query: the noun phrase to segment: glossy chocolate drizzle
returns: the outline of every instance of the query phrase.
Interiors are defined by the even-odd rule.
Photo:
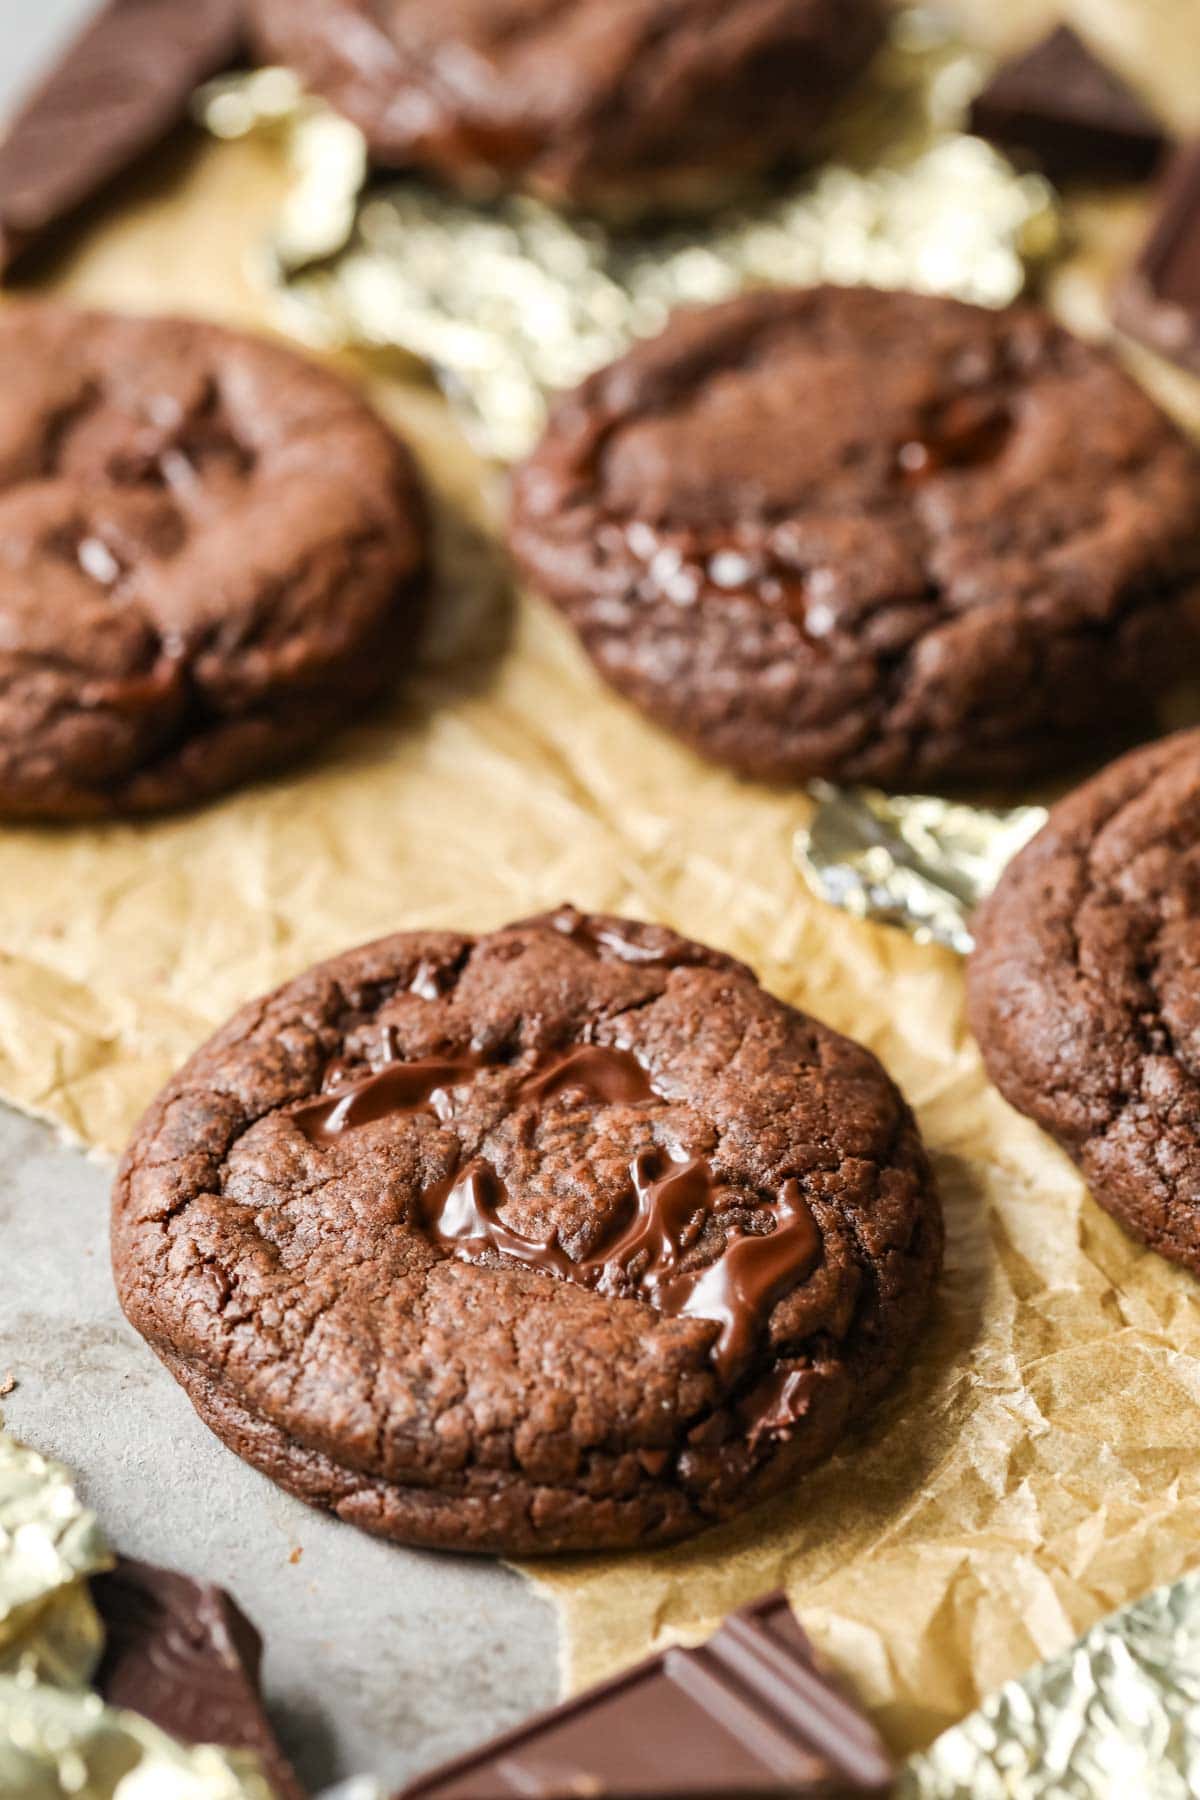
[[[453,1258],[477,1263],[490,1252],[606,1295],[642,1299],[664,1315],[711,1320],[721,1328],[711,1354],[723,1377],[732,1378],[753,1350],[761,1329],[775,1303],[811,1273],[821,1255],[821,1236],[796,1179],[788,1180],[768,1207],[775,1225],[768,1233],[732,1224],[718,1259],[690,1270],[682,1265],[725,1192],[706,1158],[645,1149],[630,1162],[628,1211],[606,1241],[579,1260],[567,1254],[553,1229],[544,1240],[516,1232],[500,1215],[509,1195],[489,1162],[477,1157],[419,1196],[419,1222],[432,1241]],[[329,1143],[344,1133],[398,1115],[428,1112],[442,1120],[451,1116],[453,1089],[469,1084],[489,1064],[471,1052],[463,1057],[386,1063],[379,1069],[296,1110],[291,1119],[313,1144]],[[629,1050],[586,1044],[560,1054],[522,1080],[515,1101],[541,1109],[568,1093],[605,1105],[642,1105],[657,1098],[645,1070]]]
[[[429,1059],[410,1062],[390,1061],[368,1076],[341,1089],[337,1088],[294,1112],[290,1117],[299,1130],[315,1144],[339,1137],[345,1131],[381,1121],[392,1116],[428,1111],[440,1118],[448,1116],[448,1092],[454,1088],[469,1083],[484,1065],[481,1058],[469,1056],[455,1059]]]
[[[696,1269],[682,1270],[683,1255],[698,1238],[720,1188],[703,1158],[669,1162],[664,1173],[654,1152],[636,1156],[629,1169],[633,1197],[630,1216],[613,1237],[593,1254],[577,1260],[566,1254],[553,1231],[544,1241],[514,1232],[499,1215],[507,1193],[492,1167],[480,1159],[422,1198],[422,1223],[429,1236],[451,1256],[476,1263],[489,1250],[600,1293],[643,1299],[665,1315],[711,1320],[721,1326],[712,1357],[721,1374],[731,1378],[755,1347],[759,1331],[775,1302],[812,1272],[822,1247],[815,1222],[795,1180],[787,1182],[770,1208],[777,1222],[769,1234],[733,1228],[717,1261]]]
[[[796,1179],[787,1180],[770,1208],[776,1222],[770,1234],[750,1233],[737,1229],[728,1236],[721,1256],[709,1266],[681,1277],[667,1287],[660,1303],[661,1311],[717,1321],[721,1328],[714,1350],[714,1360],[723,1373],[730,1376],[754,1349],[759,1331],[775,1304],[813,1272],[821,1252],[821,1236]]]
[[[639,1104],[654,1100],[656,1096],[644,1069],[631,1052],[602,1046],[582,1046],[556,1058],[544,1069],[527,1078],[518,1090],[518,1099],[544,1105],[565,1092],[576,1091],[606,1105]]]
[[[474,1051],[454,1058],[398,1061],[388,1043],[384,1065],[363,1078],[335,1088],[291,1114],[292,1121],[312,1143],[338,1138],[345,1131],[406,1114],[429,1111],[442,1120],[450,1116],[452,1090],[469,1084],[490,1063]],[[590,1099],[609,1105],[645,1102],[656,1098],[647,1075],[631,1052],[607,1047],[584,1045],[560,1055],[525,1079],[517,1091],[517,1099],[543,1105],[567,1091],[578,1091]]]
[[[804,1366],[780,1366],[763,1379],[743,1400],[738,1409],[742,1422],[749,1434],[752,1448],[764,1437],[787,1434],[807,1413],[821,1379],[811,1368]]]

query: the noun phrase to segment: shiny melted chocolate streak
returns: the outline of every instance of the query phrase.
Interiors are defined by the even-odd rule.
[[[596,1253],[575,1261],[552,1233],[540,1240],[515,1232],[500,1216],[507,1192],[489,1163],[479,1158],[421,1195],[422,1225],[432,1240],[450,1255],[474,1263],[490,1251],[603,1294],[644,1299],[662,1314],[711,1320],[721,1327],[712,1356],[723,1376],[732,1377],[752,1351],[763,1323],[774,1304],[810,1274],[820,1257],[821,1237],[796,1179],[787,1181],[771,1207],[776,1226],[768,1235],[732,1228],[720,1258],[705,1267],[684,1270],[682,1263],[722,1191],[707,1160],[643,1150],[630,1165],[630,1211],[621,1228]],[[349,1131],[393,1116],[425,1111],[445,1120],[452,1110],[451,1091],[472,1081],[486,1065],[480,1057],[391,1063],[350,1086],[297,1109],[291,1119],[311,1142],[321,1145]],[[517,1090],[517,1103],[541,1107],[569,1091],[606,1105],[639,1105],[657,1098],[645,1072],[630,1051],[585,1045],[557,1057],[527,1078]]]

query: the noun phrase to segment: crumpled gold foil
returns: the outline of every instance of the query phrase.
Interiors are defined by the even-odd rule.
[[[929,796],[894,796],[870,789],[845,790],[817,781],[810,788],[817,805],[812,820],[796,835],[795,850],[798,864],[816,895],[860,918],[903,926],[921,943],[941,943],[965,955],[972,949],[970,918],[975,907],[991,892],[1007,864],[1044,824],[1047,810],[1037,805],[995,810]]]
[[[67,1471],[0,1432],[0,1677],[19,1676],[67,1687],[86,1686],[102,1650],[102,1630],[85,1585],[87,1577],[112,1567],[112,1560],[95,1517],[79,1503]]]
[[[272,1800],[272,1791],[252,1756],[208,1747],[184,1748],[138,1715],[106,1707],[95,1694],[67,1692],[18,1678],[0,1678],[0,1793],[26,1800],[201,1800]]]
[[[58,1800],[58,1796],[97,1800],[273,1800],[255,1757],[209,1747],[185,1748],[135,1714],[108,1708],[88,1687],[103,1648],[103,1631],[87,1587],[88,1578],[114,1564],[96,1518],[79,1502],[67,1470],[0,1432],[0,1794],[18,1800]]]
[[[906,1765],[896,1800],[1186,1800],[1200,1793],[1200,1575],[1191,1575],[1102,1621],[1063,1654],[997,1691],[981,1708]]]
[[[430,364],[482,449],[505,460],[529,450],[543,423],[546,394],[573,384],[620,353],[634,338],[658,332],[674,307],[718,300],[749,286],[832,281],[910,287],[1000,306],[1022,291],[1029,263],[1045,260],[1060,243],[1053,190],[1038,175],[1019,175],[998,152],[960,129],[965,105],[988,65],[960,47],[934,14],[916,8],[899,13],[891,42],[828,142],[828,159],[798,181],[703,220],[628,232],[565,216],[526,197],[478,206],[416,180],[367,185],[366,149],[356,128],[305,98],[285,70],[221,80],[203,91],[198,113],[213,133],[230,139],[261,128],[285,131],[295,184],[260,265],[282,325],[319,345],[391,346]]]

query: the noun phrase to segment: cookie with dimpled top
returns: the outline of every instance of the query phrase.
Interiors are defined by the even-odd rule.
[[[873,1055],[764,992],[747,968],[668,930],[564,910],[478,938],[442,933],[400,935],[334,959],[245,1010],[196,1055],[152,1106],[124,1156],[113,1203],[113,1260],[122,1306],[226,1444],[292,1492],[370,1531],[405,1542],[465,1550],[536,1552],[656,1544],[683,1537],[799,1480],[867,1409],[907,1358],[937,1279],[943,1230],[934,1181],[911,1112]]]
[[[1106,351],[1079,341],[1034,307],[995,312],[951,300],[863,289],[755,293],[686,314],[555,405],[545,437],[516,479],[510,536],[529,580],[564,611],[602,674],[620,693],[710,759],[755,777],[793,783],[817,777],[897,788],[971,783],[1008,785],[1071,762],[1112,734],[1146,727],[1158,697],[1200,659],[1200,454]]]
[[[292,759],[348,718],[392,682],[411,654],[427,583],[426,512],[409,453],[357,394],[336,376],[273,344],[197,320],[123,317],[51,304],[6,306],[0,322],[0,815],[61,820],[152,812],[192,804]]]

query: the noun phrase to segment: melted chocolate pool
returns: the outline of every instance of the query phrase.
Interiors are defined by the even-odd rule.
[[[475,1159],[420,1196],[420,1223],[430,1238],[450,1256],[475,1263],[491,1252],[597,1292],[641,1299],[665,1315],[707,1319],[720,1325],[712,1358],[727,1379],[747,1360],[775,1303],[811,1274],[821,1255],[821,1236],[796,1179],[786,1181],[769,1208],[776,1222],[771,1232],[751,1232],[736,1224],[728,1230],[721,1256],[703,1267],[686,1269],[682,1265],[724,1192],[707,1158],[643,1150],[630,1163],[628,1209],[613,1234],[590,1255],[576,1260],[565,1251],[553,1230],[545,1240],[527,1237],[511,1228],[500,1215],[508,1196],[496,1171],[484,1159]],[[388,1063],[371,1074],[298,1109],[290,1117],[314,1145],[330,1145],[346,1133],[397,1116],[428,1112],[444,1120],[451,1115],[453,1089],[469,1085],[488,1064],[471,1052],[461,1057]],[[647,1073],[630,1051],[586,1044],[555,1056],[521,1082],[516,1103],[541,1110],[570,1092],[603,1106],[638,1106],[657,1099]]]

